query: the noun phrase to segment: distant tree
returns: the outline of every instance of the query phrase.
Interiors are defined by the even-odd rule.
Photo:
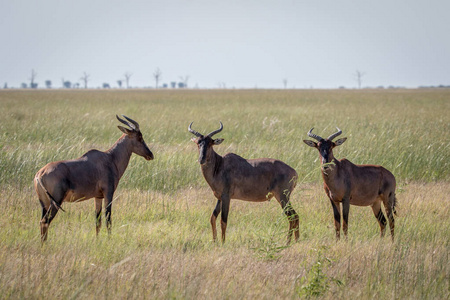
[[[133,74],[129,72],[126,72],[124,75],[126,83],[127,89],[129,88],[129,81],[131,77]]]
[[[84,88],[87,89],[87,87],[90,75],[85,72],[84,72],[82,77],[80,79],[83,83],[84,81]]]
[[[171,88],[175,89],[177,84],[176,82],[171,82]]]
[[[178,82],[178,88],[185,88],[185,86],[184,82]]]
[[[37,74],[34,70],[33,68],[31,72],[31,77],[29,78],[30,82],[30,88],[37,88],[37,83],[36,85],[34,81],[37,75]]]
[[[77,90],[80,86],[80,83],[76,82],[78,83],[74,83],[72,86],[73,88],[77,88]]]
[[[219,89],[226,89],[226,83],[224,82],[218,82],[217,85]]]
[[[52,85],[52,84],[51,80],[46,80],[45,83],[47,89],[51,89]]]
[[[118,83],[119,88],[122,88],[122,80],[117,80],[117,85]]]
[[[158,67],[153,74],[153,76],[155,80],[156,88],[158,88],[158,84],[161,78],[162,74],[161,70]]]
[[[21,88],[25,89],[28,88],[27,84],[26,83],[22,83],[21,86]]]
[[[365,74],[365,73],[358,70],[356,70],[355,74],[355,78],[357,82],[359,90],[360,89],[361,89],[362,82],[362,78]]]
[[[65,88],[70,89],[72,86],[71,82],[69,81],[64,80],[64,78],[60,79],[62,80],[62,87]]]
[[[102,85],[104,89],[109,89],[110,87],[111,86],[107,83],[103,83],[103,85]]]
[[[288,88],[287,87],[288,80],[286,78],[284,79],[283,80],[284,89]]]
[[[6,82],[5,81],[4,88],[4,89],[8,89],[8,86]]]
[[[190,76],[188,75],[184,76],[185,77],[181,76],[179,77],[181,81],[183,84],[183,88],[187,88],[188,86],[188,81]]]

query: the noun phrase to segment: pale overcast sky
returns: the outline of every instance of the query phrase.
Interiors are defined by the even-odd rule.
[[[19,87],[22,82],[29,83],[32,68],[37,72],[36,82],[43,88],[45,80],[51,80],[54,87],[61,87],[61,78],[79,83],[84,71],[90,74],[89,87],[98,87],[107,82],[114,88],[125,72],[134,73],[129,83],[133,86],[154,86],[153,73],[157,67],[162,71],[162,83],[169,83],[189,75],[189,87],[214,88],[224,84],[229,88],[283,88],[283,78],[291,88],[319,88],[356,87],[355,71],[364,71],[363,86],[393,86],[415,87],[421,85],[450,85],[450,0],[380,0],[376,1],[332,0],[303,1],[297,0],[249,0],[227,1],[205,0],[114,1],[80,0],[75,1],[53,0],[1,0],[0,5],[0,86]]]

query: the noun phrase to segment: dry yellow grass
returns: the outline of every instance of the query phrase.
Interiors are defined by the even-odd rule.
[[[259,204],[233,201],[229,224],[228,240],[224,245],[212,243],[209,216],[215,203],[209,189],[188,189],[170,195],[134,190],[122,190],[115,204],[113,235],[109,239],[104,231],[97,239],[95,235],[92,202],[65,206],[66,214],[60,213],[50,228],[49,242],[41,247],[39,243],[38,211],[28,209],[36,204],[31,189],[23,190],[20,196],[3,189],[0,194],[2,211],[7,213],[1,222],[0,280],[3,298],[40,298],[44,295],[49,298],[93,299],[98,298],[202,298],[206,299],[251,298],[265,299],[298,297],[300,280],[317,260],[317,249],[322,249],[324,256],[332,261],[328,264],[323,260],[325,276],[343,281],[341,286],[331,283],[323,298],[422,298],[445,299],[449,297],[449,202],[450,187],[448,183],[411,184],[401,187],[396,239],[393,244],[388,237],[379,239],[379,228],[369,208],[351,207],[348,241],[335,242],[331,208],[319,184],[301,185],[293,197],[293,204],[301,218],[301,240],[280,252],[277,259],[262,259],[256,250],[262,246],[260,238],[271,235],[271,229],[282,231],[287,228],[287,221],[282,215],[279,205],[274,201]],[[285,240],[283,234],[271,242],[282,244]]]

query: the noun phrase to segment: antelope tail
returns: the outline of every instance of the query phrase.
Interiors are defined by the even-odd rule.
[[[396,206],[397,204],[397,199],[395,193],[394,194],[392,207],[393,209],[393,213],[397,216]]]
[[[396,207],[397,205],[397,200],[395,192],[391,192],[389,195],[389,204],[391,207],[393,214],[397,215]]]
[[[38,183],[48,196],[51,201],[51,202],[57,209],[58,210],[62,210],[64,213],[65,211],[56,201],[53,197],[43,185],[38,177],[35,177],[35,178]]]

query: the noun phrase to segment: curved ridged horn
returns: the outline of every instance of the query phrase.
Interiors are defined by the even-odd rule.
[[[126,125],[132,129],[135,130],[139,130],[139,126],[134,120],[133,122],[135,123],[131,123],[124,120],[118,117],[118,115],[116,115],[116,118],[122,123]],[[132,120],[126,117],[126,116],[122,115],[124,117],[128,120]],[[137,127],[134,125],[137,124]]]
[[[342,132],[337,126],[336,129],[338,130],[337,132],[333,134],[328,137],[328,140],[332,141],[333,139],[343,133]]]
[[[322,139],[323,141],[323,138],[317,135],[312,133],[312,130],[315,128],[311,128],[307,134],[310,137],[315,139],[320,142]]]
[[[203,137],[201,136],[203,135],[198,132],[192,129],[191,127],[193,123],[194,122],[191,122],[188,128],[188,131],[192,133],[193,134],[198,137]]]
[[[220,128],[218,129],[213,131],[207,135],[207,136],[211,137],[216,134],[222,131],[223,129],[223,125],[221,121],[219,121],[220,123]]]
[[[134,125],[134,129],[137,131],[139,131],[139,124],[135,121],[130,118],[126,117],[128,116],[122,115],[124,118]],[[129,127],[133,128],[132,126]]]

